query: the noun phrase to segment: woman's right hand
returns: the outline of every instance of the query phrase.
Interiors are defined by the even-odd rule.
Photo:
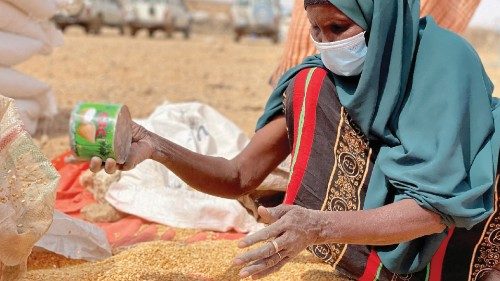
[[[148,131],[138,124],[132,123],[133,135],[131,149],[126,162],[122,165],[118,165],[115,160],[107,159],[105,163],[98,157],[91,160],[90,167],[93,172],[98,172],[104,167],[107,173],[113,173],[117,170],[130,170],[146,159],[151,159],[162,164],[191,187],[208,194],[226,198],[237,198],[257,188],[260,184],[287,156],[290,152],[287,135],[285,117],[278,117],[256,133],[245,148],[234,158],[230,160],[222,157],[205,155],[192,151],[153,133]]]
[[[109,174],[115,173],[118,169],[119,170],[127,171],[132,169],[145,160],[151,158],[155,147],[151,132],[150,132],[143,127],[134,122],[131,123],[132,131],[132,142],[129,154],[125,163],[123,164],[118,164],[113,158],[109,158],[104,161],[99,157],[96,156],[91,159],[90,164],[90,170],[95,173],[99,172],[103,168]]]

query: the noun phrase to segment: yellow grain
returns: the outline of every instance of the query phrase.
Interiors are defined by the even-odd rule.
[[[101,262],[87,263],[56,269],[49,269],[29,270],[25,280],[83,280],[115,281],[160,280],[239,280],[238,273],[241,268],[232,266],[232,259],[243,250],[237,248],[235,241],[222,241],[207,241],[191,244],[161,241],[145,243],[138,245]],[[307,252],[304,252],[284,266],[280,271],[262,279],[269,281],[288,280],[286,281],[301,280],[321,281],[326,280],[344,280],[332,271],[332,267],[319,261]]]

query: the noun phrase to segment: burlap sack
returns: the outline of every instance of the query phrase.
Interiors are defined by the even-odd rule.
[[[35,145],[26,131],[14,107],[14,100],[0,96],[0,281],[19,279],[26,269],[26,261],[34,245],[48,229],[52,221],[55,192],[59,177],[56,171]]]

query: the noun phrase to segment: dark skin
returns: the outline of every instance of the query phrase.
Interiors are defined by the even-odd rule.
[[[327,4],[323,4],[319,5],[314,5],[308,6],[306,10],[307,12],[308,18],[311,24],[311,34],[314,40],[321,43],[331,42],[343,40],[354,36],[365,31],[362,27],[358,25],[333,5]]]
[[[411,198],[375,209],[346,212],[326,212],[307,209],[297,206],[281,205],[274,208],[259,208],[259,214],[269,226],[239,241],[239,248],[246,248],[264,240],[268,242],[235,258],[234,264],[241,266],[240,277],[262,278],[280,269],[283,265],[310,245],[330,243],[339,243],[369,245],[389,245],[411,240],[423,236],[442,232],[445,228],[439,215],[422,208]],[[227,198],[236,198],[257,188],[272,170],[289,155],[290,151],[287,136],[285,117],[280,116],[258,131],[244,150],[233,159],[206,156],[197,154],[156,135],[133,123],[133,141],[130,155],[125,165],[117,165],[114,160],[108,159],[103,167],[110,174],[118,169],[129,170],[146,159],[152,159],[163,164],[175,173],[188,184],[199,191]],[[333,5],[314,5],[307,8],[307,13],[312,26],[311,33],[314,39],[319,42],[329,42],[346,39],[365,31]],[[94,157],[91,161],[91,170],[97,173],[102,167],[102,160]]]

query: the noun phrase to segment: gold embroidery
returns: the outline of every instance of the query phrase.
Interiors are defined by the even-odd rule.
[[[495,188],[494,204],[495,208],[493,213],[488,219],[483,231],[481,238],[475,248],[472,261],[470,267],[469,281],[481,280],[484,277],[488,275],[493,268],[500,263],[500,208],[498,198],[498,190]],[[498,176],[496,179],[497,186],[500,179]]]
[[[364,186],[369,168],[369,163],[371,155],[371,150],[368,145],[368,141],[363,136],[357,128],[353,125],[343,107],[341,109],[341,118],[333,151],[335,159],[328,186],[326,197],[321,210],[326,211],[353,211],[361,209],[361,190]],[[325,262],[335,267],[341,259],[345,252],[347,245],[343,244],[331,244],[327,245],[316,245],[309,247],[309,250]]]

